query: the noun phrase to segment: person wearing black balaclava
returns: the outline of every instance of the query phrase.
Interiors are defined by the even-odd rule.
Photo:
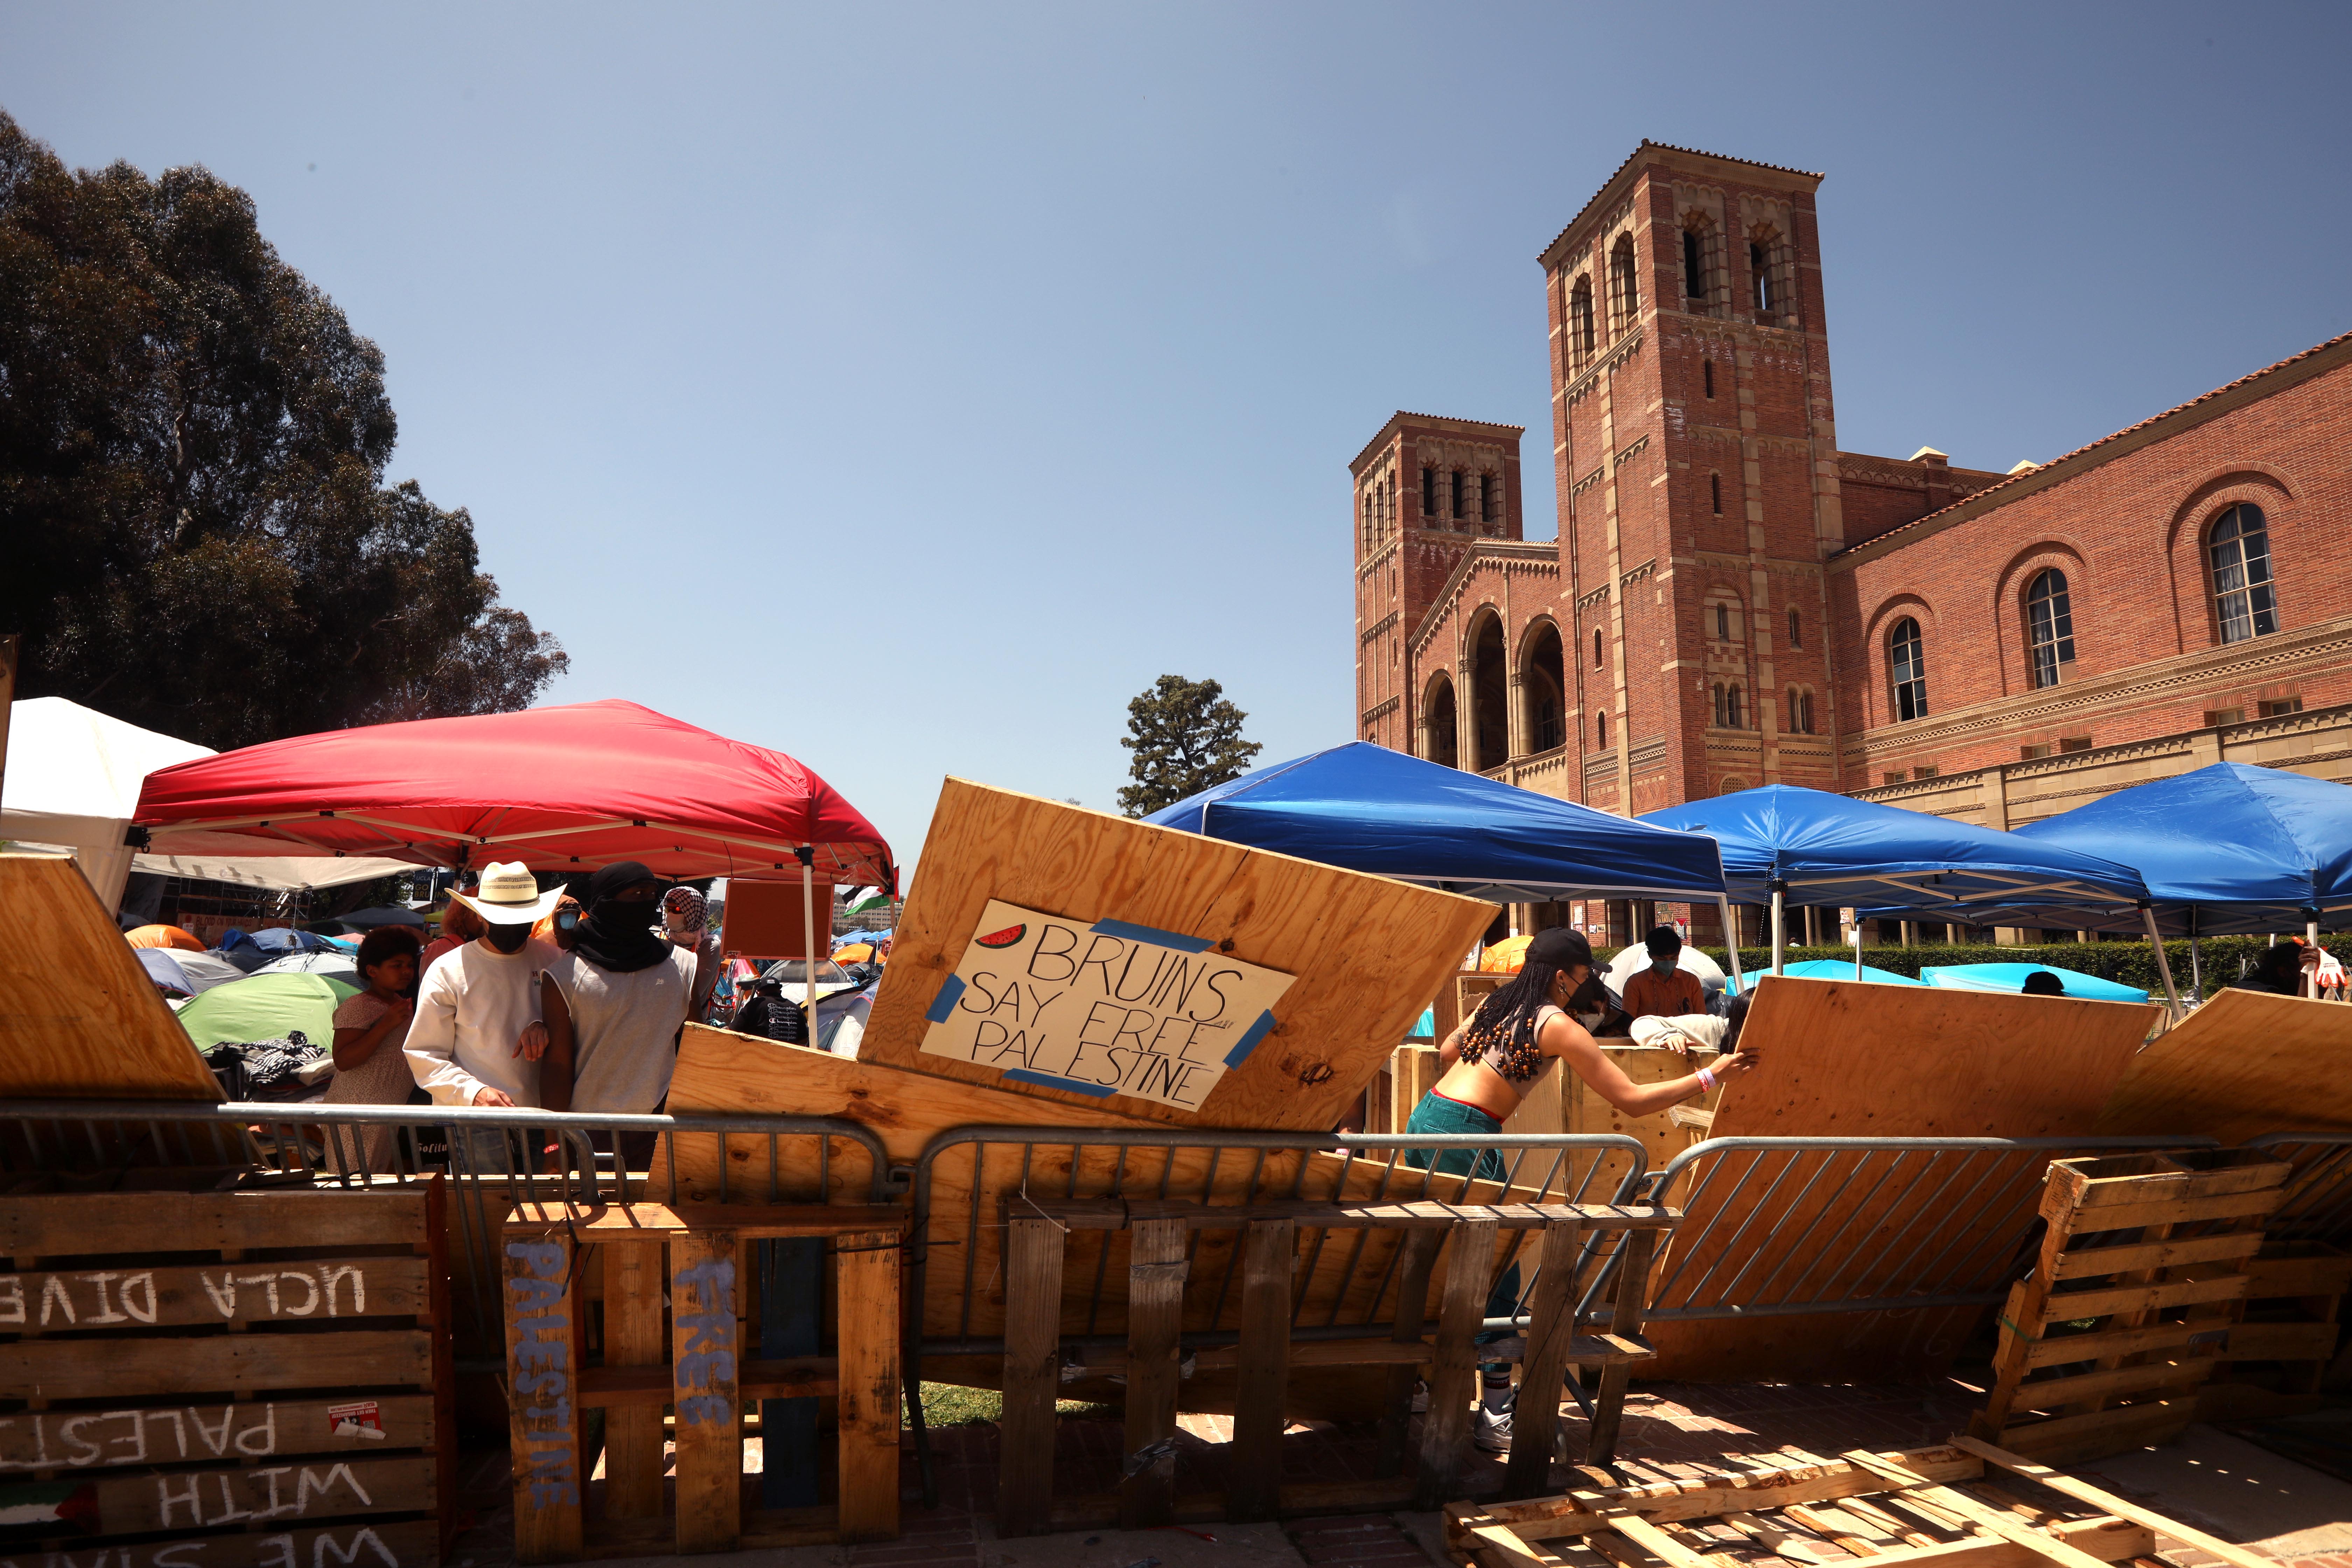
[[[547,965],[541,983],[541,1009],[550,1038],[541,1078],[547,1109],[629,1114],[657,1113],[666,1098],[680,1029],[688,1016],[693,990],[695,954],[675,946],[660,930],[663,882],[640,862],[621,862],[600,869],[589,880],[572,951]],[[637,1153],[624,1141],[624,1156]]]

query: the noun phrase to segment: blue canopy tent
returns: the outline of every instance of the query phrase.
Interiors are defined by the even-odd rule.
[[[2273,768],[2223,763],[2123,790],[2016,831],[2020,837],[2065,849],[2126,860],[2141,872],[2155,904],[2154,926],[2189,936],[2193,943],[2200,935],[2274,932],[2301,926],[2315,942],[2323,919],[2352,912],[2352,791],[2336,783]],[[2092,909],[2061,923],[2088,930],[2119,930],[2111,911]],[[2192,982],[2201,994],[2201,970]]]
[[[2013,908],[2049,902],[2128,910],[2147,904],[2148,894],[2137,872],[2108,859],[2011,834],[1829,793],[1789,785],[1769,785],[1645,814],[1641,821],[1716,838],[1720,847],[1728,892],[1771,905],[1774,973],[1785,973],[1785,895],[1794,889],[1809,903],[1904,907],[1926,918],[1980,924],[1986,905]]]
[[[1149,823],[1500,902],[1537,902],[1601,897],[1711,900],[1727,910],[1722,866],[1713,839],[1664,830],[1358,741],[1252,772],[1145,817]]]

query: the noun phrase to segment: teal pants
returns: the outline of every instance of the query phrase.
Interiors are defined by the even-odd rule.
[[[1429,1092],[1424,1095],[1410,1115],[1406,1131],[1461,1135],[1500,1135],[1501,1122],[1482,1110]],[[1504,1182],[1508,1166],[1497,1150],[1409,1149],[1401,1163],[1416,1170],[1433,1169],[1442,1175],[1471,1175],[1477,1179]],[[1491,1319],[1515,1312],[1520,1290],[1520,1270],[1516,1259],[1503,1271],[1491,1290],[1484,1313]],[[1481,1332],[1476,1342],[1485,1343],[1508,1337],[1504,1331]],[[1432,1196],[1450,1197],[1450,1191],[1433,1185]],[[1418,1197],[1419,1192],[1409,1188],[1404,1195]]]

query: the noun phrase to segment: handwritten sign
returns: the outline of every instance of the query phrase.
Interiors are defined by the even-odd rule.
[[[505,1243],[507,1311],[513,1424],[520,1438],[513,1458],[519,1493],[526,1491],[532,1509],[576,1508],[580,1501],[578,1434],[570,1391],[572,1340],[569,1247],[558,1240],[541,1243],[511,1241]]]
[[[675,1368],[676,1415],[681,1426],[733,1421],[735,1411],[737,1321],[734,1304],[735,1265],[732,1257],[704,1257],[678,1269],[673,1279],[674,1325],[677,1345]]]
[[[991,900],[955,971],[931,1005],[921,1052],[996,1068],[1009,1079],[1098,1097],[1127,1094],[1195,1111],[1227,1070],[1241,1065],[1276,1025],[1273,1010],[1295,977],[1224,956],[1210,940],[1112,921],[1078,921]]]

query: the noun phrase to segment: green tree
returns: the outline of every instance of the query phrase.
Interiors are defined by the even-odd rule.
[[[0,111],[0,628],[25,634],[18,695],[63,695],[142,725],[219,748],[380,720],[467,713],[524,707],[566,667],[561,646],[499,601],[496,582],[479,571],[469,516],[432,505],[415,484],[383,484],[397,433],[379,350],[260,236],[251,198],[201,168],[173,169],[153,179],[125,163],[75,173]]]
[[[1263,747],[1241,738],[1245,714],[1223,698],[1221,684],[1213,679],[1196,681],[1165,674],[1129,704],[1129,734],[1118,742],[1134,753],[1129,773],[1135,783],[1119,790],[1118,799],[1123,815],[1139,818],[1241,775]]]

